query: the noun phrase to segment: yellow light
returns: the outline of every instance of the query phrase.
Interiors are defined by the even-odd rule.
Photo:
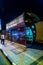
[[[28,15],[32,15],[32,13],[27,13]]]
[[[28,20],[25,20],[25,22],[28,22]]]

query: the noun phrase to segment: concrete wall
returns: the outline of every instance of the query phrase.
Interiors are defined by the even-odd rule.
[[[36,26],[36,41],[42,42],[43,44],[43,21],[39,22],[35,24]]]

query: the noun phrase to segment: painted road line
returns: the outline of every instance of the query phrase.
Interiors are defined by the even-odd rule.
[[[36,59],[31,56],[27,54],[26,55],[33,60],[38,62],[38,63],[40,62],[36,60],[38,59]],[[25,54],[25,53],[24,52],[24,54]]]
[[[32,57],[32,56],[25,53],[23,53],[27,55],[25,56],[27,56],[33,60],[35,61],[38,60]]]
[[[7,55],[8,54],[4,51],[3,51],[5,55],[6,57]]]
[[[14,63],[12,63],[12,65],[17,65]]]

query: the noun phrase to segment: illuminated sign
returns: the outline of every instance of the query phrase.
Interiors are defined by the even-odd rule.
[[[10,22],[11,23],[6,24],[6,29],[10,28],[17,25],[17,20],[14,20]]]
[[[20,17],[19,15],[18,22],[19,23],[20,23],[24,21],[24,18],[22,14]]]
[[[24,14],[22,14],[22,15],[18,17],[17,25],[20,26],[21,26],[25,24],[24,21]]]
[[[24,22],[24,18],[23,14],[21,15],[12,21],[10,23],[6,24],[6,29],[16,26],[20,24],[22,23],[20,22]]]
[[[26,40],[31,41],[33,41],[33,33],[30,27],[26,27]]]

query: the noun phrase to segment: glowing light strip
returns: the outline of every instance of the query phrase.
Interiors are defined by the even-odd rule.
[[[6,24],[6,29],[10,28],[11,27],[15,26],[20,23],[24,21],[24,19],[23,14],[21,15],[12,21],[10,23]]]
[[[7,54],[4,50],[4,53],[7,57]]]
[[[11,64],[15,65],[17,64],[13,63]]]

